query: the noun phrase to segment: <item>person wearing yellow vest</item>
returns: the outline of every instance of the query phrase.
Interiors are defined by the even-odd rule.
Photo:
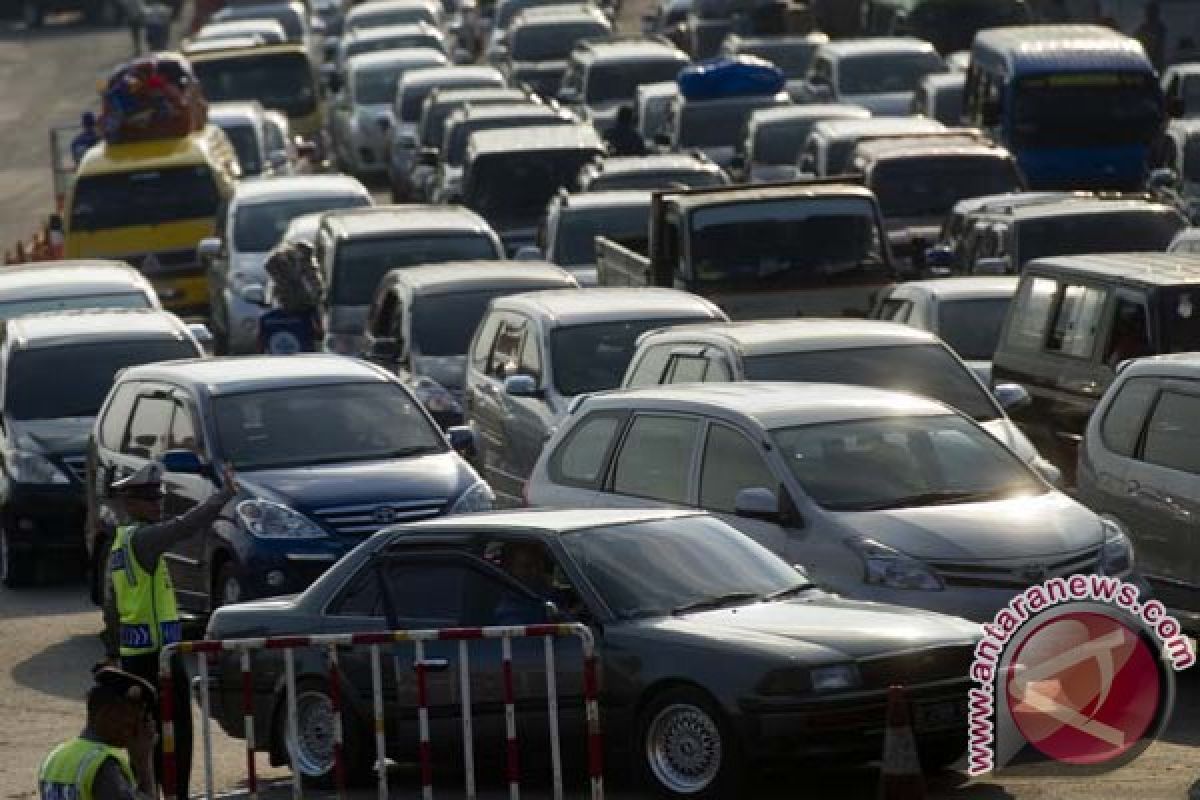
[[[210,527],[239,489],[232,467],[222,468],[222,488],[203,503],[180,516],[163,520],[162,503],[163,466],[153,461],[111,486],[114,493],[121,498],[129,523],[118,528],[110,554],[107,587],[104,604],[105,642],[110,662],[118,659],[122,669],[157,686],[161,648],[182,639],[182,626],[174,592],[164,554],[178,543]],[[177,783],[173,790],[176,797],[188,798],[192,750],[191,696],[184,661],[177,653],[170,661],[176,713],[174,728]],[[156,748],[156,764],[161,776],[161,747]]]
[[[46,758],[39,769],[38,786],[40,800],[149,800],[158,796],[154,776],[153,750],[156,733],[153,711],[156,704],[154,687],[138,677],[111,667],[104,667],[93,673],[94,684],[87,694],[87,722],[80,735],[57,746]]]

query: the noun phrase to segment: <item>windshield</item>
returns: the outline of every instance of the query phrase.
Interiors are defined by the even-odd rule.
[[[644,332],[661,327],[711,320],[708,316],[695,315],[690,317],[668,318],[653,318],[589,324],[558,328],[551,333],[550,345],[555,383],[560,394],[569,397],[591,392],[619,387],[635,349],[637,338]]]
[[[279,201],[242,206],[237,209],[234,225],[234,241],[236,249],[243,253],[267,252],[278,244],[293,219],[301,216],[337,209],[362,207],[369,204],[369,198],[361,195],[327,196],[315,195],[306,198],[286,201]]]
[[[259,140],[255,129],[249,125],[234,125],[230,126],[220,126],[230,141],[235,151],[239,165],[244,176],[254,176],[262,173],[263,167]]]
[[[734,147],[745,128],[746,120],[754,110],[780,104],[773,96],[759,96],[736,102],[683,102],[678,128],[679,147]]]
[[[239,470],[299,467],[349,462],[386,460],[445,451],[444,440],[406,392],[391,383],[380,382],[298,387],[214,397],[212,405],[222,458]]]
[[[632,101],[638,86],[643,84],[675,81],[684,64],[675,60],[657,60],[641,62],[621,62],[593,65],[586,73],[585,102],[590,105]]]
[[[961,199],[1004,193],[1021,190],[1021,181],[1014,162],[1008,157],[965,157],[911,157],[890,159],[876,165],[871,172],[870,187],[876,195],[884,217],[931,216],[943,217]]]
[[[622,172],[601,173],[589,182],[586,187],[588,191],[607,190],[648,190],[670,188],[676,186],[682,186],[692,188],[703,188],[724,185],[726,182],[722,173],[715,169],[672,169],[634,170]]]
[[[1041,77],[1021,79],[1016,86],[1013,103],[1012,140],[1018,146],[1075,147],[1148,143],[1160,129],[1163,110],[1162,94],[1151,73],[1068,73]]]
[[[887,281],[890,274],[872,204],[864,198],[824,198],[818,199],[782,199],[704,208],[692,214],[691,252],[696,282],[709,289],[827,288],[833,286]]]
[[[515,292],[532,291],[539,287],[530,287],[517,289],[494,289],[421,297],[413,303],[411,328],[414,348],[421,356],[461,356],[468,352],[471,339],[491,300]]]
[[[808,71],[817,48],[817,43],[793,42],[762,42],[740,48],[740,54],[754,55],[769,61],[779,68],[789,80],[802,78]]]
[[[929,74],[944,72],[945,66],[940,56],[932,52],[916,53],[884,53],[860,55],[841,59],[838,63],[839,94],[846,95],[875,94],[914,92],[923,77]]]
[[[130,226],[155,225],[187,220],[214,220],[218,204],[217,186],[208,166],[191,166],[148,171],[116,173],[82,177],[75,183],[70,224],[71,231],[92,231]]]
[[[452,261],[502,258],[489,236],[464,232],[449,235],[410,235],[402,238],[350,240],[340,245],[337,250],[331,289],[332,304],[342,306],[369,306],[379,282],[390,269]]]
[[[231,58],[195,62],[194,69],[209,102],[244,101],[258,100],[265,108],[282,111],[290,116],[304,116],[316,110],[317,94],[312,68],[307,58],[299,53],[278,53],[278,54]]]
[[[513,61],[559,61],[566,60],[578,42],[587,39],[597,39],[607,36],[609,32],[608,27],[596,21],[583,21],[549,25],[527,25],[519,27],[514,33],[510,53]]]
[[[941,344],[931,343],[791,352],[747,357],[745,361],[746,379],[753,381],[777,381],[837,383],[907,392],[928,397],[946,404],[981,422],[1000,417],[995,403],[971,373]]]
[[[1021,222],[1017,225],[1017,253],[1022,264],[1043,257],[1089,253],[1164,251],[1174,237],[1185,225],[1185,221],[1174,211],[1148,209],[1106,213],[1061,215]]]
[[[444,48],[444,43],[438,36],[427,33],[415,33],[377,38],[356,39],[346,47],[345,60],[357,55],[366,53],[408,49],[430,49],[442,52]]]
[[[767,125],[758,125],[752,145],[753,149],[751,155],[755,163],[771,165],[793,165],[797,163],[800,151],[817,120],[797,120]]]
[[[562,215],[555,237],[552,259],[561,266],[575,266],[594,265],[596,256],[594,239],[602,235],[626,245],[633,245],[635,250],[641,250],[637,245],[646,241],[648,234],[649,205],[588,209]]]
[[[599,154],[593,149],[541,151],[516,151],[501,153],[478,159],[471,166],[465,184],[464,203],[489,220],[497,228],[536,226],[544,214],[549,200],[559,189],[573,185],[580,169]]]
[[[136,291],[126,293],[113,293],[18,300],[0,303],[0,319],[10,319],[24,315],[86,309],[140,309],[153,307],[145,294]]]
[[[20,420],[92,417],[97,414],[113,384],[116,373],[130,366],[201,356],[190,340],[171,339],[130,339],[118,342],[82,343],[17,351],[12,355],[4,381],[6,390],[5,407],[10,417]]]
[[[391,104],[395,98],[396,88],[399,77],[407,68],[403,65],[396,65],[378,69],[358,71],[355,78],[354,97],[356,105],[376,105]]]
[[[777,556],[724,523],[710,517],[691,517],[602,527],[562,536],[560,541],[585,578],[615,616],[625,619],[668,615],[674,610],[709,599],[746,594],[746,602],[796,586],[803,577]]]
[[[995,352],[999,337],[1010,303],[1011,297],[969,299],[938,302],[938,334],[962,359],[970,361],[991,361]]]
[[[1020,461],[996,439],[964,419],[954,415],[908,417],[904,416],[810,425],[773,431],[772,437],[797,481],[817,504],[831,511],[864,511],[995,500],[1022,494],[1041,494],[1046,490]]]
[[[438,147],[442,144],[447,122],[451,115],[469,103],[474,106],[484,106],[515,102],[519,102],[524,98],[503,96],[498,96],[478,98],[473,100],[463,100],[439,101],[423,108],[420,120],[421,145],[425,147]],[[508,90],[498,90],[499,93]]]

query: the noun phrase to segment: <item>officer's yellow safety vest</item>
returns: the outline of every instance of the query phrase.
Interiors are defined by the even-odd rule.
[[[39,772],[39,790],[40,800],[92,800],[94,778],[108,757],[115,759],[132,787],[136,783],[124,753],[102,743],[77,738],[59,745],[47,756]]]
[[[120,622],[120,655],[131,656],[156,653],[164,646],[182,640],[182,630],[173,586],[164,560],[160,558],[152,574],[146,572],[134,556],[131,540],[135,526],[123,526],[117,529],[110,556],[110,571]]]

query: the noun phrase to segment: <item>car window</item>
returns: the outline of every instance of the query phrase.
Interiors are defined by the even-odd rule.
[[[167,438],[167,449],[185,449],[199,454],[203,454],[203,446],[196,432],[191,411],[181,403],[175,403],[174,413]]]
[[[574,427],[551,457],[548,467],[552,479],[555,483],[588,488],[596,486],[600,481],[609,450],[624,418],[622,414],[599,412],[590,415]]]
[[[1108,291],[1100,288],[1077,285],[1067,285],[1064,290],[1046,344],[1047,351],[1080,358],[1089,358],[1093,352]]]
[[[335,616],[368,617],[384,617],[384,610],[380,588],[380,582],[376,573],[376,566],[372,564],[360,570],[330,607],[329,613]]]
[[[492,313],[482,322],[475,338],[471,358],[473,368],[481,372],[488,372],[489,357],[493,349],[496,334],[503,315]]]
[[[430,623],[432,627],[450,627],[461,624],[463,613],[463,595],[464,583],[469,571],[464,565],[400,561],[386,565],[384,573],[385,581],[395,614],[403,627],[410,621]]]
[[[129,423],[130,413],[140,385],[132,382],[120,385],[115,390],[109,403],[104,417],[99,426],[99,441],[102,446],[112,449],[119,448]]]
[[[1011,348],[1019,350],[1039,350],[1044,339],[1047,326],[1058,289],[1058,283],[1052,279],[1041,277],[1031,277],[1022,281],[1010,318],[1006,341]]]
[[[127,434],[121,449],[122,453],[148,459],[156,457],[163,452],[174,403],[165,398],[144,396],[137,401]]]
[[[667,383],[680,383],[703,382],[707,371],[707,359],[702,356],[677,355],[672,357]]]
[[[636,418],[630,427],[616,463],[612,488],[616,493],[681,504],[688,503],[688,481],[694,454],[699,423],[696,419],[670,416],[644,415]]]
[[[516,374],[525,336],[525,322],[509,318],[500,323],[486,371],[490,375],[498,380],[503,380],[510,375]]]
[[[662,381],[665,369],[671,350],[671,344],[648,347],[637,362],[623,385],[627,387],[635,387],[659,385]]]
[[[1193,474],[1200,474],[1200,427],[1196,424],[1200,417],[1200,396],[1169,391],[1165,391],[1156,404],[1147,427],[1143,455],[1144,461],[1164,467]]]
[[[763,459],[760,449],[742,434],[724,425],[712,425],[709,430],[705,450],[700,482],[700,506],[707,510],[734,513],[737,492],[749,488],[766,488],[776,492],[779,482]]]
[[[1157,391],[1157,381],[1152,378],[1132,378],[1121,384],[1104,417],[1101,427],[1101,436],[1108,449],[1117,454],[1132,458],[1134,454],[1147,412]]]

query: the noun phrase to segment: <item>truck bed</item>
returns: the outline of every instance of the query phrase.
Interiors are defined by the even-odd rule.
[[[646,255],[606,237],[598,236],[595,241],[596,253],[597,277],[599,286],[628,287],[655,286],[651,259]]]

